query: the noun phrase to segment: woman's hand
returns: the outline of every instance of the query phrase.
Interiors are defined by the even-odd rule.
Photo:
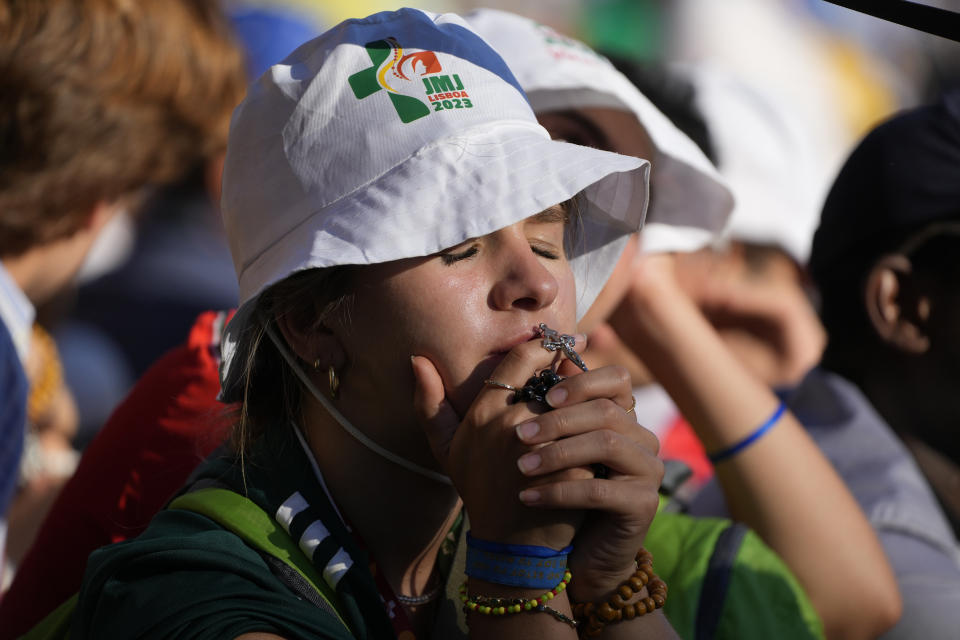
[[[529,478],[550,478],[561,470],[602,463],[608,469],[606,478],[559,478],[526,491],[521,495],[528,506],[590,510],[574,539],[574,550],[569,559],[573,580],[570,585],[571,599],[582,602],[605,599],[635,570],[634,559],[643,542],[658,505],[658,490],[663,474],[663,465],[656,455],[660,446],[654,434],[637,424],[633,412],[627,412],[633,401],[629,375],[623,367],[610,366],[567,378],[551,390],[546,399],[556,408],[517,428],[518,438],[536,448],[519,459],[518,465]]]
[[[509,391],[488,387],[482,390],[461,423],[444,399],[440,377],[426,358],[413,359],[418,386],[416,401],[434,451],[460,492],[469,513],[474,536],[485,539],[560,548],[569,544],[577,530],[571,562],[573,596],[581,601],[604,598],[635,570],[634,560],[658,505],[657,493],[664,469],[656,455],[659,445],[654,435],[637,424],[633,414],[627,412],[633,402],[629,377],[621,367],[607,367],[569,377],[552,389],[547,398],[555,410],[535,414],[530,405],[510,404]],[[536,341],[515,347],[490,377],[519,387],[533,372],[548,365],[552,357]],[[610,470],[607,478],[595,478],[590,465],[603,464]],[[567,374],[575,368],[564,362]],[[584,513],[594,511],[583,523]]]
[[[434,366],[427,358],[416,356],[412,359],[416,385],[414,403],[435,456],[458,490],[469,515],[473,534],[478,538],[504,543],[536,545],[559,549],[569,545],[583,517],[583,509],[567,505],[558,505],[563,510],[527,507],[519,498],[521,491],[550,483],[592,478],[591,470],[585,467],[569,466],[550,472],[525,477],[520,471],[516,460],[540,446],[526,444],[518,438],[516,427],[537,417],[535,403],[512,403],[512,391],[484,385],[461,421],[447,401],[441,377]],[[543,349],[538,339],[513,347],[489,378],[518,387],[536,372],[550,366],[557,355]]]

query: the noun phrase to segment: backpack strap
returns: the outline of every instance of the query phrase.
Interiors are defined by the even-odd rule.
[[[286,532],[261,508],[251,500],[231,490],[217,487],[198,489],[181,495],[174,499],[167,508],[191,511],[207,517],[238,536],[248,545],[262,554],[277,577],[293,590],[315,604],[331,613],[350,631],[339,610],[339,598],[299,547]],[[305,589],[305,584],[312,588],[313,594]]]
[[[19,640],[55,640],[66,639],[70,637],[70,631],[74,613],[78,602],[78,594],[74,593],[71,597],[42,619],[34,626],[21,636]]]
[[[702,583],[695,624],[695,640],[713,640],[716,635],[726,599],[736,558],[748,530],[744,524],[734,522],[721,532],[717,539]]]

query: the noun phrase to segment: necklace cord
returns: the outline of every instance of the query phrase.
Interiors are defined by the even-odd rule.
[[[299,365],[286,344],[278,335],[273,325],[268,323],[266,331],[270,339],[294,373],[316,399],[347,433],[370,450],[391,462],[407,470],[439,483],[452,486],[452,481],[448,476],[422,466],[398,455],[386,449],[372,440],[349,422],[347,418],[319,391]]]

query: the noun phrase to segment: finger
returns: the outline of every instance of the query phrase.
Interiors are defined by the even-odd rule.
[[[654,434],[636,423],[634,413],[627,411],[610,399],[601,398],[538,415],[516,427],[516,432],[519,439],[530,445],[539,444],[601,429],[611,429],[628,437],[654,453],[659,450],[659,443]]]
[[[422,425],[433,454],[442,467],[445,468],[451,442],[460,423],[460,418],[446,399],[442,378],[431,361],[424,356],[410,356],[415,381],[414,398],[413,402],[415,411]]]
[[[609,398],[622,407],[625,412],[633,404],[632,385],[630,375],[626,368],[615,365],[605,367],[590,371],[582,375],[573,376],[565,379],[550,390],[546,397],[547,402],[553,409],[580,403],[598,398]]]
[[[649,477],[635,477],[628,480],[606,479],[569,480],[528,488],[520,492],[519,498],[525,505],[544,508],[571,509],[595,509],[628,516],[644,511],[655,512],[660,475]]]
[[[643,438],[642,434],[633,415],[609,398],[599,398],[546,413],[531,419],[539,428],[536,434],[529,435],[527,428],[517,428],[518,437],[528,444],[538,444],[602,429],[612,429],[630,437]]]
[[[529,378],[551,365],[558,355],[542,348],[541,340],[537,338],[516,346],[508,352],[490,375],[488,379],[504,385],[508,385],[518,389],[524,386]],[[491,409],[502,410],[505,398],[512,402],[514,392],[497,386],[485,385],[477,397],[473,406],[474,411],[481,410],[485,407]]]
[[[606,466],[615,473],[634,476],[650,474],[651,461],[656,459],[654,454],[626,436],[611,430],[604,429],[553,442],[522,455],[517,461],[517,466],[523,474],[530,477],[543,475],[571,468],[576,468],[599,463]]]

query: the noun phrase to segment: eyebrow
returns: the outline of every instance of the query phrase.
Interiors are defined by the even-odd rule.
[[[530,217],[529,221],[538,224],[544,224],[560,222],[565,223],[569,220],[569,216],[562,204],[556,204],[535,215]]]

